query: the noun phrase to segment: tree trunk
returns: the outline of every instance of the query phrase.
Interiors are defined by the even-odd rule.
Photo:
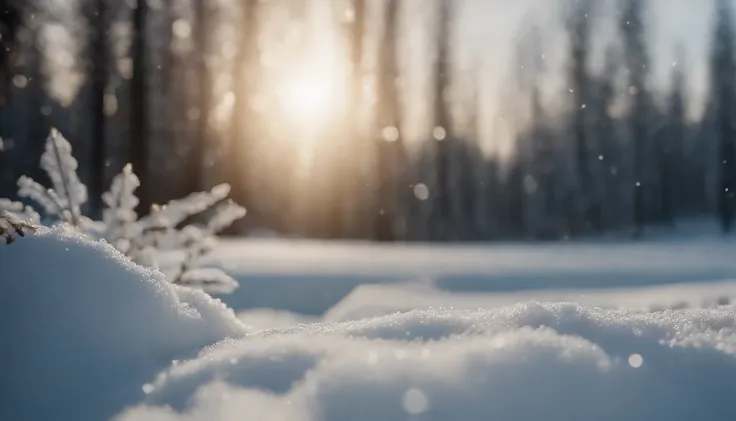
[[[133,15],[133,33],[132,50],[133,72],[130,87],[130,160],[134,170],[141,182],[138,191],[140,202],[138,209],[139,214],[148,213],[152,202],[149,192],[149,183],[148,176],[149,172],[148,113],[146,62],[146,38],[147,0],[137,0]]]
[[[0,0],[0,109],[6,105],[6,97],[8,88],[11,81],[12,68],[12,64],[15,52],[15,45],[16,32],[21,23],[19,12],[13,4],[11,0]]]
[[[102,195],[105,189],[107,161],[105,96],[108,80],[108,68],[107,19],[106,0],[96,0],[94,12],[92,18],[93,35],[91,48],[92,74],[92,99],[91,104],[92,126],[92,168],[90,180],[90,211],[98,218],[101,214],[103,205],[102,200]]]
[[[400,157],[403,147],[400,118],[400,104],[396,82],[398,76],[397,55],[396,47],[398,28],[398,0],[389,0],[386,10],[385,22],[386,26],[382,44],[382,49],[379,59],[377,122],[379,126],[375,128],[373,137],[376,149],[378,186],[377,199],[378,204],[373,223],[373,237],[380,241],[396,241],[397,205],[398,196],[396,191],[397,184],[402,182],[399,176]]]
[[[227,159],[229,168],[228,180],[232,187],[232,197],[236,202],[250,211],[251,203],[250,179],[249,174],[251,162],[249,156],[251,142],[254,137],[255,127],[258,123],[258,115],[249,103],[250,98],[256,88],[256,79],[259,63],[257,40],[258,30],[258,0],[243,0],[243,23],[239,29],[240,40],[234,70],[235,101],[231,120],[230,133],[230,155]],[[236,221],[230,233],[241,231],[241,227],[245,220],[239,224]]]
[[[349,161],[347,158],[362,159],[361,155],[366,152],[366,140],[360,129],[360,115],[362,108],[364,75],[362,68],[362,62],[364,54],[363,47],[365,32],[366,8],[367,0],[352,0],[353,18],[347,29],[349,40],[351,75],[348,88],[349,92],[349,108],[344,129],[340,134],[344,137],[341,143],[342,149],[334,155],[342,162],[335,162],[332,183],[335,188],[334,199],[330,209],[330,224],[329,231],[334,235],[340,237],[371,237],[372,215],[363,213],[363,208],[373,210],[371,206],[362,207],[357,205],[361,198],[355,193],[364,191],[360,184],[366,182],[362,178],[359,162],[355,161]]]
[[[209,121],[211,102],[211,77],[208,65],[209,39],[209,9],[207,0],[197,0],[195,14],[195,46],[198,57],[197,73],[199,82],[198,89],[198,101],[199,117],[197,121],[197,128],[187,164],[187,186],[190,193],[201,190],[203,169],[202,165],[204,158],[205,146],[209,133]]]

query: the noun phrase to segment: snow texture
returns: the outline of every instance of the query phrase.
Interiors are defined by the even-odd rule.
[[[230,337],[242,337],[245,328],[224,305],[200,291],[175,286],[167,282],[161,273],[137,266],[107,243],[91,241],[58,227],[16,240],[12,245],[0,245],[0,335],[3,339],[0,357],[0,420],[105,420],[143,396],[141,386],[174,359],[192,357],[203,347]]]
[[[490,420],[623,420],[632,421],[683,420],[733,420],[736,415],[736,315],[734,307],[644,313],[587,308],[578,305],[529,303],[493,310],[467,311],[446,310],[418,311],[359,321],[320,324],[263,332],[240,341],[219,344],[198,358],[173,365],[150,384],[146,404],[128,410],[117,420],[128,421],[269,419],[274,420]]]
[[[704,297],[732,294],[734,286],[728,280],[718,284],[704,265],[672,261],[678,268],[702,269],[703,285],[661,285],[644,294],[624,292],[650,300],[663,291],[677,297],[693,296],[692,307],[663,310],[614,308],[621,297],[614,297],[608,309],[583,304],[530,302],[530,291],[505,291],[503,300],[482,304],[492,296],[438,288],[439,283],[377,283],[361,286],[321,318],[305,317],[279,310],[249,310],[266,320],[270,311],[277,329],[250,329],[236,319],[232,311],[200,291],[171,285],[158,272],[137,266],[110,245],[91,241],[56,227],[0,247],[0,371],[0,420],[230,421],[247,419],[284,421],[439,420],[660,421],[730,421],[736,418],[736,308],[724,300],[707,301]],[[400,301],[420,309],[384,315]],[[601,261],[581,261],[583,271],[601,270]],[[619,292],[597,288],[593,302]],[[480,265],[469,251],[451,257]],[[375,317],[353,319],[372,303]],[[330,256],[341,265],[356,250]],[[549,267],[564,273],[565,262]],[[701,255],[705,263],[715,263],[714,256]],[[447,303],[457,308],[426,308]],[[394,255],[398,262],[412,253]],[[524,302],[506,306],[506,299]],[[301,294],[284,288],[283,295]],[[372,287],[378,295],[365,294]]]

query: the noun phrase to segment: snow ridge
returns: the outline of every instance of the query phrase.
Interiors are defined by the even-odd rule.
[[[0,245],[0,332],[4,340],[0,353],[0,419],[156,421],[167,420],[231,420],[254,419],[326,421],[363,420],[525,420],[730,421],[736,418],[736,307],[650,311],[604,309],[577,304],[533,302],[486,310],[417,310],[364,319],[307,324],[246,334],[246,329],[222,303],[197,290],[171,285],[160,272],[136,265],[108,243],[95,242],[59,227],[18,239],[10,245]]]
[[[447,310],[417,311],[352,322],[318,324],[263,332],[242,340],[218,345],[198,358],[171,366],[152,383],[146,404],[126,411],[118,421],[185,420],[240,420],[244,414],[261,414],[271,420],[489,420],[731,420],[736,413],[736,405],[731,396],[736,387],[736,308],[727,307],[705,310],[684,310],[649,313],[591,308],[570,304],[543,304],[533,302],[495,310],[461,311]]]

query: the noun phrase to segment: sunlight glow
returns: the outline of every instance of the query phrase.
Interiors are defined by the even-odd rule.
[[[334,82],[329,76],[329,72],[311,71],[294,75],[282,84],[278,94],[283,109],[288,117],[304,128],[315,128],[321,126],[328,119],[334,116],[336,105],[336,92],[334,86]]]
[[[313,149],[338,138],[336,134],[345,124],[345,118],[349,109],[348,83],[350,66],[344,53],[343,27],[334,19],[332,2],[314,2],[315,7],[309,9],[303,25],[287,25],[269,36],[271,48],[264,50],[261,60],[265,70],[259,84],[263,86],[264,110],[263,114],[269,116],[268,129],[282,145],[298,143],[287,146],[308,165],[312,161],[305,156],[316,153]]]

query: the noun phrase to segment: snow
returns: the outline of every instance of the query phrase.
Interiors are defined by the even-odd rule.
[[[183,273],[177,283],[178,285],[189,286],[195,288],[201,288],[209,293],[220,294],[229,294],[237,289],[238,283],[231,277],[222,271],[211,268],[194,268]]]
[[[578,242],[535,245],[523,244],[461,245],[390,245],[378,246],[362,243],[259,239],[243,241],[223,241],[206,264],[222,268],[236,279],[241,286],[234,293],[220,298],[237,311],[270,308],[304,315],[321,317],[350,301],[353,307],[361,294],[366,296],[365,305],[378,307],[376,312],[367,312],[366,316],[433,306],[450,306],[472,301],[472,308],[513,304],[533,298],[546,300],[583,302],[593,305],[620,305],[639,308],[673,307],[680,304],[699,305],[704,301],[715,301],[735,296],[731,280],[736,279],[736,242],[733,238],[707,237],[659,239],[653,241],[592,243]],[[404,301],[405,306],[387,306]],[[719,282],[712,289],[705,284]]]
[[[119,421],[182,420],[238,420],[246,418],[281,420],[496,420],[732,420],[736,412],[736,404],[731,396],[736,387],[736,319],[733,306],[707,310],[679,310],[647,314],[589,308],[571,304],[544,304],[530,303],[493,310],[469,311],[417,311],[360,321],[320,324],[266,332],[215,347],[199,358],[176,364],[153,381],[146,403],[124,412]]]
[[[339,321],[378,316],[415,309],[441,308],[464,309],[492,308],[512,305],[532,299],[548,302],[573,302],[590,306],[609,308],[623,307],[645,311],[655,311],[667,309],[700,308],[708,308],[731,303],[736,296],[736,281],[730,280],[630,288],[609,288],[586,291],[582,290],[568,290],[510,291],[479,293],[460,293],[444,291],[422,282],[388,285],[360,285],[321,317],[326,321]],[[242,312],[242,319],[247,321],[247,315],[251,312]]]
[[[92,242],[58,227],[32,236],[17,239],[12,245],[0,245],[0,336],[4,339],[0,351],[0,419],[58,419],[61,413],[70,419],[103,419],[142,397],[141,386],[174,359],[191,357],[203,347],[229,337],[241,337],[245,329],[230,310],[200,291],[173,286],[159,273],[135,265],[108,244]]]
[[[229,298],[239,315],[201,291],[171,285],[159,272],[137,266],[107,243],[90,241],[57,227],[0,246],[0,381],[0,419],[156,421],[175,420],[460,420],[724,420],[736,419],[736,306],[729,304],[736,295],[735,242],[716,238],[633,244],[570,244],[558,246],[390,246],[269,239],[223,243],[208,264],[225,269],[243,285]]]

